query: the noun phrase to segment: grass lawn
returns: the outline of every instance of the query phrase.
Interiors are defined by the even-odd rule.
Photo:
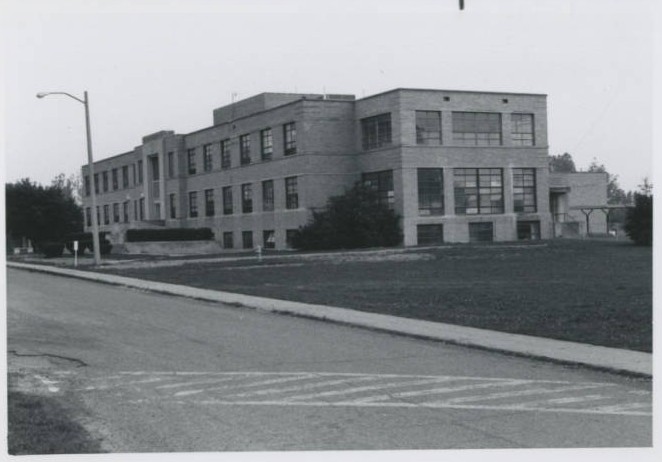
[[[634,246],[628,242],[603,240],[554,240],[530,245],[448,246],[431,249],[420,249],[378,257],[373,253],[345,255],[340,253],[322,258],[276,256],[260,262],[252,261],[202,263],[160,268],[108,268],[103,271],[126,276],[281,299],[329,305],[392,315],[649,352],[652,348],[652,249]]]

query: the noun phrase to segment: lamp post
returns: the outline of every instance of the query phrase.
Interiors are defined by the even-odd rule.
[[[94,183],[94,172],[92,148],[89,110],[88,95],[86,90],[82,99],[65,92],[41,92],[37,94],[37,98],[43,98],[50,95],[65,95],[83,104],[85,109],[86,130],[87,144],[88,166],[90,182],[89,181],[92,203],[92,213],[90,214],[92,219],[93,241],[93,248],[95,265],[100,265],[101,261],[100,253],[99,228],[97,218],[97,204],[95,187]]]

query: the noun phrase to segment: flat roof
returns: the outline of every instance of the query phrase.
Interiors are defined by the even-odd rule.
[[[426,92],[449,93],[459,93],[482,94],[505,95],[530,96],[547,97],[547,94],[539,93],[506,92],[485,91],[465,90],[428,89],[418,88],[408,88],[400,87],[379,93],[361,98],[356,101],[360,101],[385,95],[390,93],[403,91],[414,92]]]

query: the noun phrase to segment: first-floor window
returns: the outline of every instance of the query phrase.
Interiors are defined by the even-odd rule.
[[[88,227],[92,226],[91,215],[91,209],[92,208],[88,207],[85,209],[86,225]]]
[[[290,249],[294,248],[294,241],[298,231],[297,229],[287,229],[286,232],[286,246],[289,250]]]
[[[443,224],[425,224],[423,225],[417,225],[417,239],[418,245],[426,245],[441,244],[444,242],[443,231]]]
[[[376,193],[378,203],[392,209],[394,205],[394,197],[393,174],[392,170],[385,170],[387,171],[364,173],[363,176],[363,184],[369,189]]]
[[[103,206],[104,218],[104,224],[107,225],[110,223],[110,208],[108,204],[107,204]]]
[[[229,215],[233,214],[233,198],[232,189],[231,185],[226,187],[223,187],[222,191],[223,199],[223,215]]]
[[[215,212],[214,207],[214,193],[213,189],[209,189],[205,190],[205,216],[210,217],[210,216],[214,216]]]
[[[504,213],[502,169],[498,168],[459,168],[454,170],[455,213],[459,215],[496,214]]]
[[[537,211],[536,198],[536,173],[535,168],[513,168],[513,191],[514,211],[522,213],[534,213]]]
[[[517,221],[517,232],[518,240],[540,240],[540,221]]]
[[[253,247],[253,235],[252,231],[243,231],[242,234],[242,244],[244,249],[252,249]]]
[[[418,176],[418,193],[419,215],[444,215],[443,173],[443,170],[434,168],[423,168],[417,170]]]
[[[267,180],[262,182],[262,199],[263,211],[274,211],[274,184],[273,180]]]
[[[120,214],[119,207],[119,203],[114,203],[113,206],[113,221],[114,223],[118,223],[120,220]]]
[[[176,208],[177,210],[176,203],[176,195],[175,193],[171,193],[170,195],[169,193],[170,216],[171,220],[176,218]]]
[[[142,197],[139,201],[139,217],[141,221],[145,219],[145,199],[143,198]]]
[[[125,201],[124,203],[123,201],[123,221],[126,223],[130,222],[129,221],[129,201]]]
[[[90,187],[90,179],[89,175],[86,175],[84,178],[84,184],[85,196],[89,196],[91,194]]]
[[[252,185],[249,183],[241,185],[242,197],[242,213],[252,213],[253,209],[252,196]]]
[[[299,206],[298,188],[298,184],[297,177],[291,177],[285,178],[286,200],[286,209],[297,209]]]
[[[263,247],[266,249],[274,249],[275,247],[275,231],[273,230],[264,230],[263,233]]]
[[[189,217],[194,218],[198,216],[197,196],[197,192],[193,191],[189,193]]]
[[[470,242],[492,242],[494,234],[493,226],[493,222],[479,222],[475,223],[469,223],[469,238]]]
[[[101,210],[100,206],[97,206],[96,212],[97,218],[97,224],[100,225],[101,225]]]
[[[223,235],[223,247],[226,249],[230,249],[234,248],[233,235],[234,234],[230,231],[231,232],[224,232]]]

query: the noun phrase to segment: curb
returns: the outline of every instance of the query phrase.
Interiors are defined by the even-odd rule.
[[[575,364],[608,371],[652,377],[653,355],[648,353],[585,344],[489,330],[364,312],[343,308],[280,300],[144,280],[113,275],[30,264],[7,262],[7,267],[71,277],[201,300],[243,306],[276,313],[282,313],[339,323],[450,343],[571,364]]]

